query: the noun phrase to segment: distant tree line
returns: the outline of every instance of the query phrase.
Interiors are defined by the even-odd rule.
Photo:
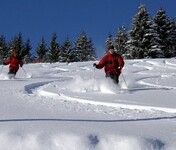
[[[2,34],[0,37],[0,63],[2,63],[6,58],[11,56],[13,48],[14,49],[16,49],[18,51],[19,55],[23,57],[23,58],[27,56],[30,58],[31,56],[30,50],[31,51],[30,41],[28,38],[26,42],[23,42],[23,38],[21,33],[19,33],[17,37],[16,35],[9,43],[7,43],[5,38]]]
[[[10,57],[12,50],[16,49],[25,62],[25,63],[38,62],[51,62],[49,63],[58,62],[77,62],[88,61],[92,61],[96,60],[96,52],[92,42],[91,38],[88,38],[87,34],[83,31],[78,37],[74,43],[74,45],[73,45],[68,36],[66,39],[63,43],[64,44],[59,44],[57,41],[57,34],[55,33],[54,32],[51,38],[50,44],[48,47],[47,45],[44,38],[41,38],[41,42],[37,45],[36,52],[37,56],[33,56],[31,52],[32,48],[30,44],[30,40],[28,39],[25,43],[23,40],[22,33],[20,33],[16,36],[9,42],[6,42],[6,40],[4,36],[0,36],[0,60],[1,64],[7,57]]]
[[[139,5],[137,13],[134,15],[131,26],[131,29],[129,30],[124,26],[118,27],[117,33],[116,33],[114,38],[111,33],[108,33],[107,37],[105,40],[106,51],[110,45],[114,45],[117,50],[124,58],[129,59],[155,58],[167,58],[176,57],[176,27],[174,18],[170,18],[167,16],[165,11],[162,7],[159,9],[154,17],[150,16],[150,15],[144,4]],[[86,33],[82,32],[77,38],[73,44],[70,40],[68,36],[62,44],[57,42],[57,34],[53,33],[49,46],[48,47],[43,36],[36,48],[36,52],[37,56],[33,56],[31,52],[32,48],[30,44],[30,39],[24,42],[23,40],[22,33],[20,33],[16,36],[9,42],[7,42],[4,36],[0,36],[0,62],[2,63],[6,58],[10,56],[11,50],[16,49],[19,53],[26,63],[30,62],[72,62],[91,61],[96,60],[96,49],[94,48],[92,39],[88,37]]]
[[[176,29],[175,20],[176,18],[169,18],[166,14],[165,10],[162,7],[159,9],[154,17],[151,17],[144,4],[141,4],[138,9],[138,11],[134,17],[133,18],[132,22],[131,29],[127,31],[127,28],[124,26],[119,27],[117,32],[114,38],[113,38],[111,33],[109,33],[107,38],[106,41],[106,48],[108,49],[109,46],[113,44],[117,50],[118,53],[122,54],[125,58],[132,59],[153,58],[167,58],[176,57]]]

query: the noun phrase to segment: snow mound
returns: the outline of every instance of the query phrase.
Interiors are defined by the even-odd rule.
[[[131,136],[109,135],[99,135],[90,134],[86,136],[87,135],[79,135],[72,133],[63,133],[48,135],[38,132],[39,133],[21,134],[23,133],[6,132],[2,133],[2,131],[0,135],[0,140],[1,148],[4,150],[12,149],[13,150],[17,150],[15,149],[21,150],[26,149],[24,150],[29,150],[34,149],[32,150],[47,149],[59,149],[66,150],[70,149],[79,150],[94,150],[92,149],[99,150],[118,150],[116,149],[123,150],[160,150],[162,149],[171,150],[175,148],[175,144],[173,144],[174,142],[169,143],[169,145],[165,144],[164,142],[157,139],[148,139],[135,137]]]

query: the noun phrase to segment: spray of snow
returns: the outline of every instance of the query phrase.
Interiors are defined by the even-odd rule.
[[[0,76],[0,80],[10,80],[10,79],[8,74],[1,73]],[[32,78],[33,76],[33,74],[31,73],[26,73],[25,78]],[[18,74],[17,75],[18,77]],[[15,78],[16,78],[16,77],[15,76]]]
[[[1,73],[0,76],[0,80],[9,80],[9,76],[6,74]]]
[[[93,79],[84,79],[80,76],[75,76],[74,80],[70,82],[71,83],[67,85],[67,88],[73,92],[81,92],[83,93],[88,92],[97,91],[100,89],[96,86],[97,84],[97,82]]]
[[[33,76],[33,74],[31,73],[26,73],[26,78],[32,78]]]
[[[81,93],[90,92],[97,92],[109,94],[114,94],[119,90],[119,86],[117,84],[113,83],[113,81],[112,80],[108,78],[100,79],[85,79],[80,76],[76,76],[72,82],[66,87],[73,92],[83,92]]]

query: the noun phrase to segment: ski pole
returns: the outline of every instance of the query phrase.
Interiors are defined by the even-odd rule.
[[[121,71],[122,77],[127,88],[128,88],[127,85],[125,78],[122,72]]]
[[[92,91],[94,90],[94,86],[95,76],[95,68],[94,66],[93,76],[93,80]]]
[[[22,67],[21,66],[22,70],[26,73],[24,74],[27,74],[26,70]]]
[[[25,73],[27,78],[32,78],[32,74],[27,73],[25,69],[22,67],[21,67],[24,72]]]
[[[93,78],[95,81],[95,68],[94,66]]]
[[[3,69],[3,64],[0,71],[0,75]]]

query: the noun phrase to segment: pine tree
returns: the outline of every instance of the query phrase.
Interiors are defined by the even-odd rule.
[[[97,57],[96,56],[96,50],[93,45],[93,42],[91,38],[89,38],[87,44],[87,61],[95,61]]]
[[[168,22],[169,18],[167,16],[165,10],[161,7],[157,12],[156,17],[155,15],[154,20],[157,26],[157,32],[161,41],[159,41],[159,42],[161,46],[161,48],[164,54],[164,57],[169,58],[167,57],[171,57],[172,53],[168,48],[169,42],[169,26]]]
[[[96,56],[95,52],[95,48],[93,48],[93,44],[91,39],[88,39],[88,38],[85,32],[82,32],[78,37],[74,45],[74,49],[75,59],[77,61],[81,61],[79,62],[86,61],[95,60],[96,57],[95,54]]]
[[[113,38],[111,33],[108,33],[108,36],[106,40],[106,48],[105,52],[106,54],[109,49],[111,45],[112,46],[114,43],[113,42]]]
[[[132,26],[131,30],[129,31],[130,37],[128,41],[127,42],[127,47],[128,51],[126,56],[129,58],[137,58],[139,59],[147,57],[162,57],[162,52],[161,54],[160,46],[156,40],[160,41],[159,40],[159,38],[154,28],[155,28],[152,18],[149,15],[149,13],[145,7],[145,5],[141,4],[138,9],[138,11],[136,15],[135,15],[133,19]]]
[[[79,62],[85,61],[85,57],[87,56],[84,55],[85,47],[86,49],[87,35],[84,33],[86,32],[82,32],[78,37],[74,45],[75,59],[78,63]]]
[[[135,16],[133,20],[132,27],[131,31],[129,32],[131,37],[131,39],[128,43],[130,44],[131,50],[130,54],[132,55],[132,58],[144,58],[145,48],[144,50],[145,46],[143,42],[144,41],[146,42],[144,38],[145,34],[145,31],[147,27],[147,22],[146,22],[148,18],[149,17],[148,12],[145,7],[144,5],[140,5],[138,9],[138,13]]]
[[[127,49],[126,51],[126,44],[128,40],[128,34],[125,26],[120,26],[122,27],[119,27],[115,37],[114,40],[114,46],[117,51],[117,53],[121,54],[121,55],[126,53]]]
[[[31,59],[31,52],[32,48],[30,43],[30,39],[26,39],[28,40],[24,43],[24,52],[23,50],[21,55],[24,56],[24,61],[25,63],[29,63]]]
[[[57,36],[56,33],[53,33],[53,34],[50,44],[49,51],[48,55],[50,63],[51,62],[58,62],[59,60],[60,45],[58,44],[56,40],[57,40]]]
[[[171,53],[171,57],[175,57],[176,55],[176,27],[175,23],[173,19],[171,19],[167,22],[169,22],[168,25],[169,28],[168,33],[169,31],[168,44],[167,48]]]
[[[10,54],[11,56],[11,51],[13,50],[17,50],[20,57],[23,59],[26,57],[29,57],[29,60],[31,56],[31,52],[32,48],[30,43],[30,39],[26,39],[28,40],[24,43],[23,41],[23,37],[21,32],[16,36],[15,36],[9,44],[10,49],[9,53],[10,52],[9,56]]]
[[[47,47],[46,49],[47,46],[43,37],[42,37],[41,41],[38,45],[36,52],[38,56],[37,59],[38,62],[42,62],[46,61],[46,59]]]
[[[11,48],[10,54],[11,52],[11,51],[15,49],[16,50],[17,50],[19,55],[23,58],[24,58],[24,57],[26,53],[25,54],[25,49],[23,41],[22,33],[20,32],[17,37],[16,35],[12,40],[9,45],[10,45],[10,50]]]
[[[148,41],[150,41],[147,43],[149,43],[148,47],[148,51],[146,51],[145,56],[145,57],[154,58],[163,58],[164,56],[164,54],[162,50],[161,51],[161,46],[159,42],[160,40],[161,42],[161,40],[158,34],[157,33],[156,29],[157,27],[154,21],[153,20],[152,18],[150,22],[149,21],[149,26],[150,28],[146,30],[146,34],[145,36]]]
[[[0,36],[0,61],[1,65],[4,61],[4,58],[5,60],[8,56],[7,57],[8,53],[8,46],[6,42],[6,40],[4,36]]]
[[[69,38],[67,36],[67,39],[66,39],[61,47],[60,62],[69,62],[67,63],[72,62],[74,61],[73,58],[73,50],[71,42]]]

